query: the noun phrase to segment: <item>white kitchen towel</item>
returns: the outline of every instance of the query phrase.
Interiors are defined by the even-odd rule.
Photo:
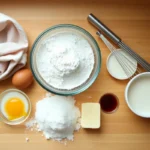
[[[19,25],[19,24],[17,21],[10,17],[1,13],[0,14],[0,80],[3,80],[8,78],[11,76],[18,70],[25,66],[27,61],[28,40],[23,28]]]

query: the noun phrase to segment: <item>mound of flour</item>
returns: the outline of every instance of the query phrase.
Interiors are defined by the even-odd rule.
[[[39,49],[36,56],[36,60],[37,68],[42,78],[50,85],[58,89],[64,89],[68,90],[73,89],[79,86],[80,86],[87,81],[91,74],[93,70],[95,61],[94,60],[94,54],[91,46],[89,42],[85,38],[78,34],[70,32],[62,32],[64,33],[59,33],[48,38],[44,40]]]
[[[37,102],[36,106],[35,119],[31,121],[26,124],[27,127],[35,127],[35,123],[36,125],[36,130],[41,131],[42,131],[46,139],[52,139],[60,141],[65,138],[69,140],[73,140],[73,134],[75,130],[79,130],[80,126],[79,120],[80,116],[80,112],[78,108],[74,105],[75,103],[75,101],[73,97],[57,96],[48,96],[43,99]]]

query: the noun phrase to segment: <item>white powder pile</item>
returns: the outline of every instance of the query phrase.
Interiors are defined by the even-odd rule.
[[[34,128],[36,123],[36,130],[41,131],[42,131],[46,139],[52,139],[60,141],[65,138],[69,140],[73,140],[73,134],[75,130],[79,130],[80,126],[79,120],[80,118],[80,112],[78,108],[74,105],[75,103],[75,101],[73,97],[55,96],[47,96],[47,97],[37,102],[36,106],[35,119],[36,120],[32,120],[26,124],[27,127],[31,127]]]
[[[94,56],[92,48],[88,41],[85,38],[78,34],[70,32],[65,32],[61,33],[58,33],[44,40],[40,47],[36,57],[37,62],[37,68],[40,74],[45,81],[50,85],[56,88],[61,89],[68,89],[66,90],[72,89],[81,85],[87,81],[87,80],[90,76],[94,66]]]

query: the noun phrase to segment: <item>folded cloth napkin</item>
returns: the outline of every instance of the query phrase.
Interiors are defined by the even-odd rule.
[[[0,80],[3,80],[8,78],[11,76],[18,70],[25,66],[27,61],[27,60],[28,40],[24,31],[17,21],[10,17],[1,13],[0,14]]]

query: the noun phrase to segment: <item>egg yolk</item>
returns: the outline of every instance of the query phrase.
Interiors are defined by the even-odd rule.
[[[7,113],[9,121],[10,120],[12,120],[17,119],[26,115],[25,108],[25,106],[22,100],[18,98],[12,98],[8,99],[8,100],[5,105],[5,112]]]

